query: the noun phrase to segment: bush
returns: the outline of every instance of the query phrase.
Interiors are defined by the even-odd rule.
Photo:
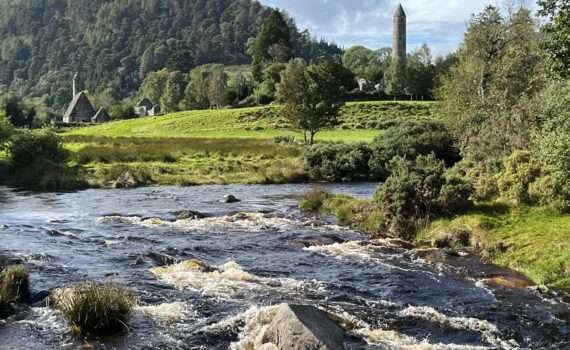
[[[107,335],[121,332],[126,329],[127,321],[130,312],[136,303],[135,295],[130,291],[120,286],[110,283],[101,284],[93,283],[85,283],[70,289],[55,291],[50,297],[52,304],[62,312],[74,331],[88,336]]]
[[[36,190],[52,190],[73,189],[82,186],[75,173],[67,166],[68,152],[63,148],[63,144],[61,140],[55,133],[48,131],[26,131],[13,136],[9,145],[8,149],[10,156],[11,174],[10,176],[14,185]]]
[[[529,186],[538,179],[541,173],[541,168],[539,163],[533,158],[531,153],[527,151],[515,151],[512,155],[506,158],[504,162],[504,171],[498,175],[498,185],[502,197],[517,204],[531,204],[531,199],[529,193]]]
[[[20,266],[14,266],[3,270],[0,267],[0,319],[9,316],[11,312],[11,308],[10,304],[18,302],[25,302],[29,297],[29,279],[28,274],[25,268]]]
[[[464,209],[468,206],[471,193],[470,187],[460,179],[452,176],[446,176],[444,162],[433,155],[420,156],[414,161],[408,161],[401,157],[396,157],[391,163],[392,175],[378,189],[375,195],[375,200],[384,213],[384,222],[386,230],[391,234],[406,239],[412,239],[420,225],[426,221],[436,216],[450,214]]]
[[[440,122],[429,120],[409,120],[388,128],[382,135],[377,137],[371,145],[372,153],[370,161],[370,170],[378,177],[385,176],[391,160],[397,156],[412,160],[421,155],[428,155],[433,153],[437,159],[443,160],[448,167],[452,166],[461,159],[459,150],[455,145],[453,137],[445,125]]]
[[[304,153],[304,166],[311,179],[317,181],[329,181],[333,182],[344,181],[353,181],[380,180],[380,178],[372,176],[369,166],[371,151],[368,145],[364,144],[321,144],[313,146]]]

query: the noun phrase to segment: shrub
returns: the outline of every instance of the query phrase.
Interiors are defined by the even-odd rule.
[[[420,119],[422,120],[413,120],[403,121],[397,125],[389,127],[382,135],[377,137],[373,142],[371,146],[372,154],[370,160],[370,169],[378,177],[384,176],[391,160],[397,156],[412,160],[421,155],[428,155],[433,153],[437,159],[443,160],[448,167],[453,165],[461,159],[458,149],[451,134],[445,125],[438,121]]]
[[[85,283],[71,289],[59,290],[53,293],[50,297],[52,304],[62,312],[74,331],[88,336],[95,335],[105,335],[117,333],[126,330],[127,320],[130,312],[136,303],[135,295],[130,291],[120,286],[110,283],[101,284],[93,283]]]
[[[498,185],[502,197],[511,201],[517,204],[530,204],[531,200],[529,193],[529,186],[538,179],[541,173],[541,168],[539,163],[533,158],[531,153],[527,151],[515,151],[512,155],[506,158],[504,162],[504,171],[498,175]]]
[[[420,156],[413,162],[397,156],[391,163],[392,175],[378,189],[375,195],[375,200],[384,213],[384,224],[388,233],[406,239],[412,238],[416,232],[420,224],[436,216],[448,214],[464,209],[469,204],[470,187],[457,177],[446,176],[444,162],[437,159],[434,154],[426,156]]]
[[[68,154],[63,147],[62,141],[55,133],[48,131],[27,131],[18,134],[12,137],[8,150],[10,155],[11,173],[12,184],[36,190],[49,190],[72,189],[81,186],[81,182],[78,180],[76,175],[67,165]]]
[[[28,274],[25,268],[20,266],[14,266],[3,270],[0,267],[0,318],[7,317],[11,312],[11,308],[10,304],[17,302],[22,302],[27,300],[29,296],[29,279]]]
[[[364,144],[320,144],[313,146],[306,151],[304,155],[304,167],[311,179],[317,181],[350,181],[381,180],[379,178],[372,176],[369,166],[369,162],[371,151],[368,145]]]
[[[496,199],[500,193],[497,178],[497,174],[501,172],[503,168],[502,163],[494,160],[486,160],[476,161],[469,159],[463,159],[447,172],[460,179],[461,179],[465,182],[471,184],[473,190],[472,197],[474,200],[481,201],[490,201]]]

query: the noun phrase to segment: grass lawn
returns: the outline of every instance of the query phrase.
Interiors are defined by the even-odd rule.
[[[258,107],[256,108],[215,110],[206,110],[179,112],[158,117],[151,117],[114,122],[91,127],[73,129],[63,134],[68,135],[123,137],[172,138],[235,139],[246,139],[271,140],[278,136],[295,136],[297,140],[302,139],[301,133],[291,131],[288,122],[280,114],[279,107]],[[436,106],[435,102],[357,102],[348,104],[341,110],[339,127],[331,130],[324,130],[316,136],[319,141],[370,142],[388,126],[392,125],[402,118],[415,118],[419,117],[434,118]]]

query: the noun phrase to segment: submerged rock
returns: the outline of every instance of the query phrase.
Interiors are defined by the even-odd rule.
[[[331,235],[326,236],[319,236],[300,238],[293,241],[296,245],[307,248],[314,246],[322,246],[331,245],[337,243],[344,243],[345,240],[337,236]]]
[[[278,309],[274,318],[263,334],[262,344],[255,348],[268,350],[272,349],[285,350],[345,350],[344,342],[346,337],[345,330],[331,320],[326,313],[312,306],[282,304]]]
[[[173,213],[174,217],[175,216],[176,220],[189,220],[202,219],[207,217],[206,215],[197,211],[189,210],[181,210]]]
[[[171,265],[177,263],[178,260],[174,257],[166,254],[154,252],[150,252],[145,255],[152,260],[157,264],[160,266]]]
[[[227,203],[227,204],[240,202],[242,201],[233,195],[229,194],[230,195],[226,195],[222,201],[223,203]]]

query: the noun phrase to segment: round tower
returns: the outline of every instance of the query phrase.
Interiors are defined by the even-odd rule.
[[[393,49],[392,56],[394,60],[405,60],[407,52],[406,47],[407,43],[406,42],[406,25],[407,21],[405,11],[400,3],[394,15],[393,22]]]

